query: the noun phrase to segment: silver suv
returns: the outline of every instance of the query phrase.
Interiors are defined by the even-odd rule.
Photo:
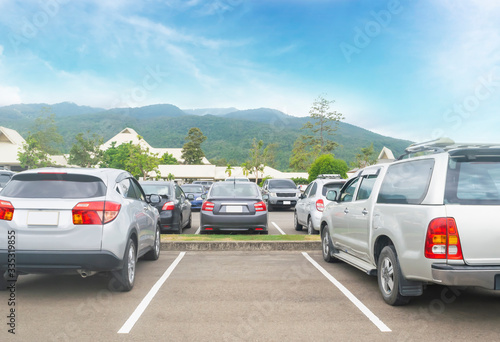
[[[139,257],[152,260],[158,259],[160,252],[160,234],[159,215],[157,209],[148,202],[141,187],[131,174],[122,170],[108,169],[64,169],[47,168],[27,171],[15,174],[3,190],[0,197],[0,288],[5,290],[8,282],[14,282],[18,275],[33,273],[79,273],[83,278],[99,272],[111,272],[110,289],[126,292],[134,286],[136,262]],[[150,203],[157,203],[161,199],[156,195],[151,195]]]
[[[323,178],[315,180],[309,184],[303,194],[301,194],[295,207],[294,216],[294,227],[296,231],[301,231],[305,225],[309,235],[317,233],[320,228],[321,218],[325,206],[328,202],[326,198],[327,192],[330,190],[340,190],[340,189],[346,181],[339,176],[325,179]]]
[[[295,184],[292,180],[288,179],[266,179],[263,184],[262,189],[262,194],[268,196],[267,203],[267,207],[269,212],[276,208],[283,208],[287,209],[294,208],[297,202],[300,192]]]
[[[425,154],[417,157],[399,160],[390,164],[375,165],[362,170],[344,185],[338,194],[334,190],[328,193],[326,198],[335,200],[327,204],[321,220],[321,230],[324,260],[331,262],[342,260],[372,275],[377,275],[379,287],[383,298],[389,305],[401,305],[407,303],[411,297],[421,295],[426,284],[431,283],[453,286],[476,286],[500,291],[500,224],[498,218],[500,207],[500,145],[458,145],[446,139],[408,147],[407,152]]]

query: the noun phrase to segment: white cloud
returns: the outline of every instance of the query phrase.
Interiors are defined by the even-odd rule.
[[[20,89],[18,87],[4,86],[0,85],[0,106],[4,106],[21,103]]]

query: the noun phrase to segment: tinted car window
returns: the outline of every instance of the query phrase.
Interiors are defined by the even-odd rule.
[[[183,185],[182,188],[183,191],[187,193],[203,193],[203,186],[199,185]]]
[[[10,180],[11,176],[9,175],[0,175],[0,187],[4,187],[9,180]]]
[[[445,194],[445,203],[454,204],[493,204],[497,205],[500,204],[500,158],[478,158],[474,160],[458,159],[451,158],[449,164]]]
[[[330,183],[324,185],[322,191],[322,195],[325,196],[327,195],[328,191],[333,190],[337,190],[338,193],[338,191],[343,185],[343,183]]]
[[[369,198],[371,194],[374,185],[377,177],[376,175],[369,175],[371,176],[363,177],[360,185],[357,196],[357,200],[364,200]]]
[[[148,194],[153,194],[170,196],[171,195],[170,191],[170,186],[166,185],[162,185],[158,184],[159,185],[153,184],[143,184],[142,187],[145,193]]]
[[[296,188],[296,186],[294,182],[290,180],[271,180],[273,181],[269,181],[269,188],[272,189],[283,189]]]
[[[316,184],[318,183],[314,183],[308,196],[308,197],[312,197],[316,195],[318,185]]]
[[[434,159],[425,159],[391,165],[388,169],[380,190],[377,202],[382,203],[413,204],[420,204],[426,195],[430,181],[434,164]]]
[[[249,183],[218,183],[213,185],[211,191],[210,196],[215,197],[256,197],[260,194],[255,184]]]
[[[176,185],[175,191],[176,193],[176,197],[178,200],[182,200],[182,197],[186,197],[185,196],[184,192],[182,188]],[[196,190],[195,192],[197,192]],[[189,191],[188,192],[189,194]]]
[[[7,197],[26,198],[88,198],[104,196],[106,192],[106,187],[100,178],[87,175],[61,174],[20,174],[11,180],[3,190],[2,195]]]
[[[347,186],[341,194],[340,201],[343,202],[349,202],[353,201],[354,197],[354,195],[359,178],[356,178]]]
[[[142,191],[140,186],[136,181],[135,179],[130,179],[131,185],[134,190],[135,198],[136,199],[140,200],[145,201],[145,198]]]

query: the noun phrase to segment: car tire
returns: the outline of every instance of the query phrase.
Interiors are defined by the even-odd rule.
[[[399,288],[399,284],[402,278],[402,274],[400,268],[396,252],[394,246],[390,245],[383,248],[378,260],[377,267],[377,276],[379,288],[383,298],[386,303],[393,306],[405,305],[410,301],[410,297],[401,295]]]
[[[326,262],[333,263],[338,261],[338,259],[333,256],[332,257],[332,252],[336,250],[333,246],[330,236],[329,230],[327,225],[325,225],[321,232],[322,232],[322,252],[323,258]]]
[[[302,231],[303,227],[303,226],[299,224],[298,219],[297,213],[298,212],[294,211],[294,229],[297,231]]]
[[[272,212],[273,211],[273,207],[269,204],[267,206],[268,212]]]
[[[181,215],[180,217],[177,231],[174,232],[177,234],[182,234],[183,228],[183,218]]]
[[[313,235],[317,233],[313,226],[312,220],[309,216],[307,223],[307,231],[308,235]]]
[[[109,286],[110,290],[118,292],[125,292],[129,291],[133,288],[135,279],[135,275],[137,259],[136,247],[134,241],[129,237],[125,251],[124,258],[123,262],[124,262],[123,268],[112,272],[112,278],[110,279]]]
[[[160,227],[158,223],[155,232],[155,238],[154,242],[153,249],[144,255],[144,259],[147,260],[156,260],[159,258],[161,247],[161,238]]]
[[[192,226],[192,214],[190,213],[189,219],[187,224],[185,228],[191,228]]]

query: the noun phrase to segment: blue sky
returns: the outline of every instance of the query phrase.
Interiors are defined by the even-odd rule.
[[[120,107],[136,107],[159,103],[170,103],[182,108],[233,107],[240,109],[271,107],[296,116],[306,116],[316,96],[323,94],[328,100],[335,100],[332,109],[342,112],[348,122],[384,135],[421,142],[443,135],[462,142],[499,142],[500,116],[500,3],[496,0],[424,0],[420,1],[336,0],[180,0],[147,1],[127,0],[48,0],[20,1],[0,0],[0,106],[18,103],[56,103],[66,101],[105,108]]]

